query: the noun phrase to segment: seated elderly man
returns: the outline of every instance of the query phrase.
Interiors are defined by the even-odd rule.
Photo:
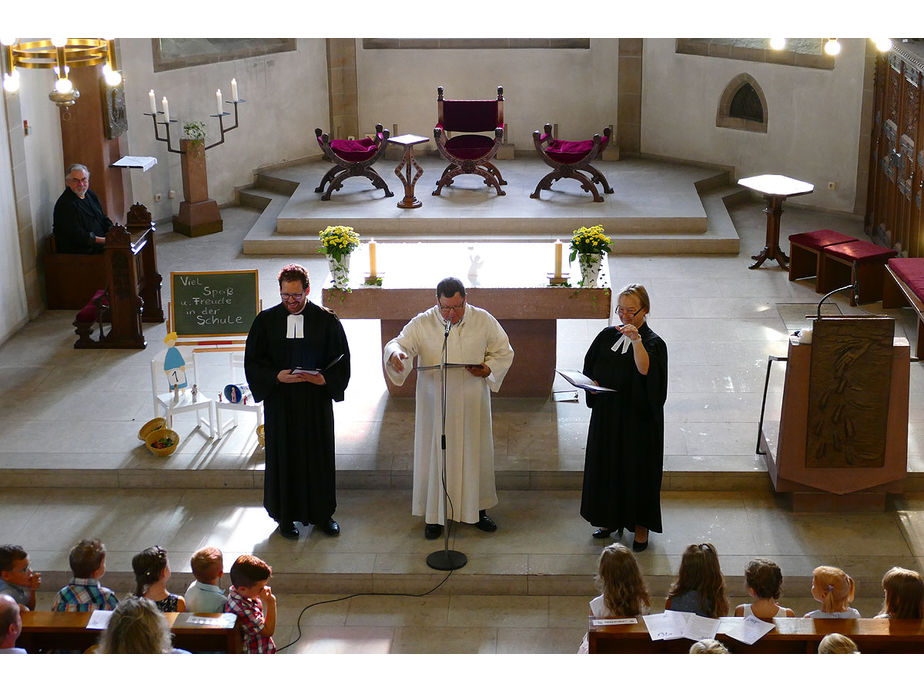
[[[22,628],[19,604],[9,595],[0,595],[0,654],[25,654],[26,650],[14,646],[21,632]]]
[[[56,201],[53,216],[53,228],[57,253],[91,254],[103,252],[105,247],[105,237],[113,223],[104,212],[96,194],[89,189],[90,172],[84,164],[72,164],[66,171],[65,183],[67,188]]]

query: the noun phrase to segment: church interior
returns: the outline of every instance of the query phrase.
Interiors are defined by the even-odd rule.
[[[574,654],[584,634],[601,542],[578,513],[590,409],[559,375],[545,397],[493,397],[493,431],[499,504],[490,511],[500,530],[487,535],[463,524],[454,531],[450,545],[468,555],[468,565],[449,574],[429,569],[422,519],[410,515],[415,401],[389,395],[383,373],[378,319],[343,318],[354,369],[344,402],[335,404],[338,538],[306,526],[296,542],[282,538],[262,507],[263,456],[253,414],[241,412],[233,429],[213,438],[191,413],[176,415],[177,452],[153,457],[137,433],[154,414],[151,360],[162,354],[167,324],[143,323],[144,349],[74,349],[74,310],[47,308],[45,256],[64,166],[80,159],[91,168],[91,185],[118,224],[133,201],[145,205],[156,223],[157,263],[165,312],[171,299],[170,272],[257,270],[263,308],[276,302],[276,272],[294,261],[310,270],[310,300],[338,311],[327,260],[318,250],[317,233],[329,224],[352,225],[363,241],[352,260],[349,282],[359,297],[371,266],[367,241],[374,238],[383,287],[429,288],[445,275],[457,275],[469,286],[533,286],[537,303],[554,267],[554,244],[581,226],[601,224],[613,241],[600,278],[609,289],[641,282],[651,295],[650,326],[667,342],[669,365],[662,502],[664,529],[637,558],[653,597],[652,612],[660,611],[686,545],[710,541],[717,548],[733,605],[749,601],[742,575],[750,558],[770,558],[783,569],[783,603],[800,615],[816,607],[809,590],[816,565],[839,565],[857,581],[856,608],[871,618],[882,606],[881,576],[893,566],[924,570],[924,370],[912,358],[908,377],[907,474],[880,510],[799,510],[771,485],[765,455],[755,453],[759,421],[770,439],[780,428],[785,366],[767,359],[786,355],[791,334],[809,327],[820,296],[811,278],[793,281],[775,258],[749,269],[766,240],[766,200],[736,183],[749,176],[776,174],[813,183],[814,192],[784,202],[779,246],[789,253],[789,236],[825,228],[882,245],[888,240],[868,229],[876,45],[864,38],[842,39],[838,57],[825,56],[819,40],[794,41],[785,58],[746,43],[713,39],[279,39],[271,47],[198,39],[117,39],[126,130],[112,140],[102,132],[87,136],[83,107],[95,107],[96,68],[74,68],[82,96],[66,110],[48,101],[54,78],[48,70],[23,70],[19,92],[4,92],[0,125],[8,146],[0,147],[0,388],[0,542],[22,544],[43,578],[37,609],[46,609],[69,575],[67,552],[81,538],[100,537],[108,548],[105,584],[123,595],[132,589],[131,555],[154,543],[168,550],[174,592],[186,590],[191,553],[210,543],[223,549],[226,570],[237,555],[254,552],[274,567],[271,585],[280,602],[276,646],[301,654]],[[507,180],[503,197],[477,176],[461,176],[437,196],[431,194],[445,165],[432,143],[440,84],[450,99],[490,99],[503,84],[506,132],[495,163]],[[402,208],[401,149],[393,146],[374,164],[394,196],[357,175],[323,201],[315,188],[327,170],[313,128],[339,139],[364,138],[380,123],[397,135],[428,137],[412,151],[423,171],[415,182],[420,208]],[[177,232],[180,201],[189,198],[184,159],[155,138],[148,93],[169,98],[175,139],[184,120],[206,120],[208,153],[208,191],[222,229],[200,235]],[[576,180],[561,179],[532,199],[535,184],[550,171],[534,150],[532,133],[549,122],[563,140],[584,140],[611,127],[611,144],[595,164],[614,189],[599,203]],[[585,351],[610,318],[558,318],[555,364],[579,371]],[[825,303],[834,315],[887,315],[895,319],[895,336],[916,343],[916,312],[838,294]],[[197,362],[198,390],[212,395],[240,376],[223,353],[206,353]],[[236,79],[235,130],[219,131],[212,92]],[[111,167],[123,156],[157,157],[148,170]],[[732,112],[742,85],[762,120]],[[924,47],[895,45],[894,51],[924,61]],[[565,267],[575,287],[579,267]]]

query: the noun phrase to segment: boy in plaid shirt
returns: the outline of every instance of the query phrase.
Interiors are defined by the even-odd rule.
[[[99,580],[105,572],[106,548],[100,540],[83,540],[73,547],[68,558],[74,578],[58,592],[52,607],[53,611],[87,612],[95,609],[112,610],[116,607],[118,601],[113,591],[102,586]]]
[[[276,653],[276,647],[272,637],[276,622],[276,598],[266,583],[272,572],[271,567],[254,555],[242,555],[236,559],[230,570],[231,585],[224,611],[236,614],[242,630],[243,642],[243,654]]]

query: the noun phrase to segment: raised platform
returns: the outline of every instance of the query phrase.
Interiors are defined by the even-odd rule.
[[[424,203],[419,209],[400,209],[395,204],[401,193],[390,199],[362,178],[349,179],[326,203],[314,189],[330,165],[323,161],[305,163],[260,174],[255,188],[241,191],[242,201],[259,206],[261,195],[270,216],[256,225],[244,240],[244,254],[308,253],[318,249],[317,232],[329,225],[343,224],[355,227],[364,237],[413,241],[455,241],[489,238],[495,241],[549,241],[569,238],[571,231],[583,225],[602,224],[612,239],[615,253],[737,253],[739,238],[723,207],[708,210],[705,196],[718,190],[734,195],[727,171],[644,159],[597,162],[615,191],[599,204],[573,180],[560,180],[538,200],[528,197],[549,168],[535,157],[499,162],[508,184],[502,197],[485,186],[479,176],[460,177],[438,197],[431,194],[444,163],[434,155],[420,158],[424,171],[416,186],[417,197]],[[387,162],[381,162],[377,169],[395,190],[401,185]]]

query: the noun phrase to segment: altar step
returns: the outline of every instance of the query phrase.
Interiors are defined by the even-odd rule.
[[[395,206],[400,194],[399,184],[392,186],[393,198],[384,198],[383,191],[372,189],[364,178],[350,179],[326,203],[314,189],[329,164],[325,162],[308,162],[260,173],[253,186],[238,191],[240,203],[263,211],[260,217],[243,241],[243,254],[303,255],[318,252],[318,232],[328,225],[344,224],[355,227],[363,236],[406,242],[459,242],[482,238],[493,242],[516,241],[548,242],[565,237],[577,226],[601,223],[612,240],[614,254],[736,254],[740,240],[725,206],[748,198],[731,180],[728,171],[643,159],[608,162],[606,172],[616,191],[597,204],[572,181],[560,181],[538,201],[528,198],[543,170],[538,159],[504,161],[508,184],[505,197],[487,196],[480,190],[464,187],[465,182],[435,198],[426,175],[417,183],[417,193],[424,206],[415,210],[400,210]],[[430,158],[423,164],[432,171],[440,162]]]

